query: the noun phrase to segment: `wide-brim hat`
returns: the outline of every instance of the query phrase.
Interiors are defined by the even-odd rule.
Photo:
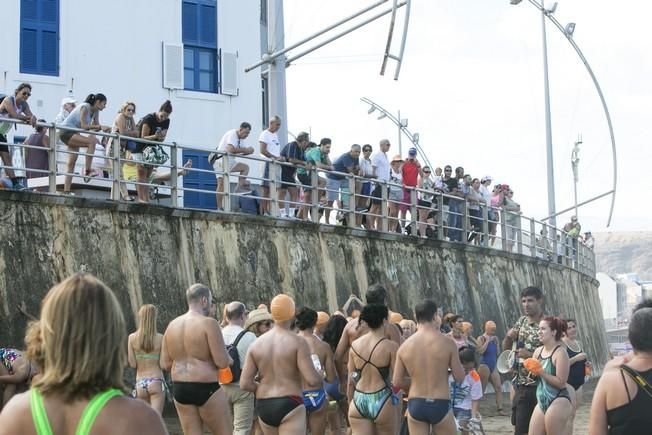
[[[392,158],[391,163],[396,162],[402,162],[404,161],[400,155],[396,155]]]
[[[256,323],[268,320],[272,320],[271,314],[267,310],[265,307],[260,309],[252,310],[248,315],[243,329],[247,329]]]

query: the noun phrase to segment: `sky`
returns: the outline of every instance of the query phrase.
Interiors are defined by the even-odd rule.
[[[288,129],[295,134],[302,130],[311,131],[313,140],[331,136],[335,157],[355,143],[376,145],[385,136],[392,142],[390,157],[399,152],[397,128],[387,119],[377,120],[378,111],[370,115],[360,97],[367,97],[395,114],[399,109],[411,132],[419,132],[420,144],[434,166],[462,166],[473,176],[491,175],[496,183],[509,183],[525,215],[542,218],[548,215],[541,18],[541,13],[526,0],[514,7],[506,0],[413,0],[405,52],[399,80],[393,81],[394,63],[390,60],[385,77],[379,74],[389,27],[388,15],[296,61],[287,69]],[[611,227],[606,228],[610,196],[580,208],[578,215],[584,231],[652,231],[652,197],[645,178],[652,164],[650,121],[652,110],[652,27],[648,23],[652,5],[642,0],[560,0],[555,16],[562,24],[577,22],[574,38],[596,74],[611,113],[617,146],[618,180],[616,203]],[[573,180],[570,159],[574,142],[581,134],[578,193],[580,202],[612,189],[612,151],[606,119],[597,92],[585,68],[566,39],[551,23],[547,23],[556,207],[558,211],[573,206]],[[371,4],[374,0],[285,0],[285,45],[291,44]],[[396,54],[403,26],[403,12],[399,10],[392,50]],[[570,220],[571,212],[558,217],[558,226]],[[407,155],[408,139],[403,138],[403,154]]]

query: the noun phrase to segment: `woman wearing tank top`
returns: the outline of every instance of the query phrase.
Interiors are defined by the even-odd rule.
[[[597,386],[593,397],[590,416],[589,431],[590,435],[649,435],[652,431],[652,333],[652,299],[648,299],[637,306],[630,320],[629,327],[629,340],[633,349],[633,353],[624,358],[618,358],[608,363]]]
[[[574,395],[571,391],[572,387],[567,386],[567,380],[569,368],[568,359],[561,338],[566,329],[566,322],[558,317],[547,317],[539,322],[538,336],[542,345],[535,350],[532,357],[525,361],[524,365],[530,372],[532,376],[537,376],[537,387],[536,391],[537,405],[531,416],[528,435],[571,435],[575,410]],[[538,369],[534,370],[528,363],[531,360],[538,360]]]
[[[132,435],[162,435],[168,433],[160,416],[145,403],[124,396],[123,372],[126,360],[126,325],[121,306],[111,289],[90,274],[75,274],[52,288],[46,295],[41,308],[40,319],[30,326],[26,339],[27,355],[41,370],[40,376],[32,382],[31,389],[14,397],[0,414],[0,431],[4,434],[71,435],[107,435],[111,434]]]
[[[91,131],[102,131],[107,133],[111,131],[110,127],[101,125],[99,119],[99,112],[105,109],[107,102],[107,97],[99,92],[98,94],[91,94],[86,97],[85,102],[75,108],[62,123],[61,126],[70,128],[81,129]],[[59,130],[59,139],[75,152],[83,152],[84,147],[86,150],[84,176],[84,181],[88,182],[93,173],[91,167],[97,141],[96,136],[92,135],[85,136],[78,132],[69,130]],[[79,155],[71,152],[68,156],[67,174],[73,174],[78,156]],[[66,175],[64,179],[64,194],[70,194],[72,182],[72,175]]]
[[[140,133],[137,129],[134,117],[136,112],[136,106],[134,102],[128,101],[123,104],[114,121],[113,128],[113,132],[124,136],[138,138]],[[120,171],[120,176],[121,180],[124,178],[122,165],[135,165],[135,163],[126,160],[131,153],[136,151],[137,146],[136,142],[127,138],[120,143],[120,155],[122,159],[126,159],[122,163]],[[120,187],[121,199],[128,201],[134,201],[133,197],[129,196],[125,183],[120,182]],[[112,156],[113,152],[110,144],[107,148],[107,155]],[[110,160],[112,166],[114,161]]]
[[[37,121],[35,116],[31,111],[27,99],[31,96],[32,86],[28,83],[21,83],[16,89],[14,95],[5,97],[0,104],[0,118],[11,118],[21,120],[30,123],[31,126],[35,127]],[[0,157],[4,166],[13,166],[6,135],[11,128],[14,128],[14,124],[7,122],[0,122]],[[16,185],[17,179],[13,169],[5,169],[6,176],[11,179],[13,184]]]

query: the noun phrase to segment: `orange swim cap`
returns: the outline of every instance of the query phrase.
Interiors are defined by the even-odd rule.
[[[316,323],[317,326],[320,326],[327,323],[329,321],[330,317],[326,312],[320,311],[316,314],[318,314],[317,322]]]
[[[285,294],[280,294],[272,299],[270,306],[270,310],[273,320],[278,321],[286,321],[292,319],[295,315],[295,304],[293,299],[289,296]]]
[[[392,312],[389,317],[390,324],[391,323],[397,324],[399,323],[403,320],[403,316],[399,313],[397,312]]]

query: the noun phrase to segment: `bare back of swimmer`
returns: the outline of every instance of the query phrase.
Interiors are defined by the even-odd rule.
[[[256,408],[264,435],[306,433],[306,413],[303,401],[302,379],[311,386],[320,386],[323,378],[315,369],[311,360],[309,347],[305,340],[289,329],[294,315],[294,302],[289,296],[281,294],[275,297],[270,304],[271,315],[275,322],[274,327],[268,332],[260,336],[249,349],[240,380],[240,387],[244,390],[255,392],[256,398]]]
[[[161,352],[161,367],[171,371],[173,393],[177,410],[183,430],[186,435],[203,434],[202,422],[206,424],[213,434],[227,434],[230,430],[226,398],[218,382],[218,369],[227,367],[231,361],[226,351],[221,331],[216,319],[207,317],[212,307],[211,290],[202,284],[194,284],[186,292],[189,309],[187,313],[174,319],[169,325],[163,337]]]
[[[455,434],[455,425],[453,414],[449,410],[450,394],[448,382],[448,370],[451,369],[455,382],[461,382],[466,375],[459,359],[457,347],[454,342],[440,332],[441,320],[437,314],[437,306],[433,300],[425,300],[415,306],[415,313],[418,326],[417,332],[405,341],[398,350],[393,378],[393,385],[409,390],[408,411],[408,422],[410,435],[430,434],[431,427],[437,434]]]

